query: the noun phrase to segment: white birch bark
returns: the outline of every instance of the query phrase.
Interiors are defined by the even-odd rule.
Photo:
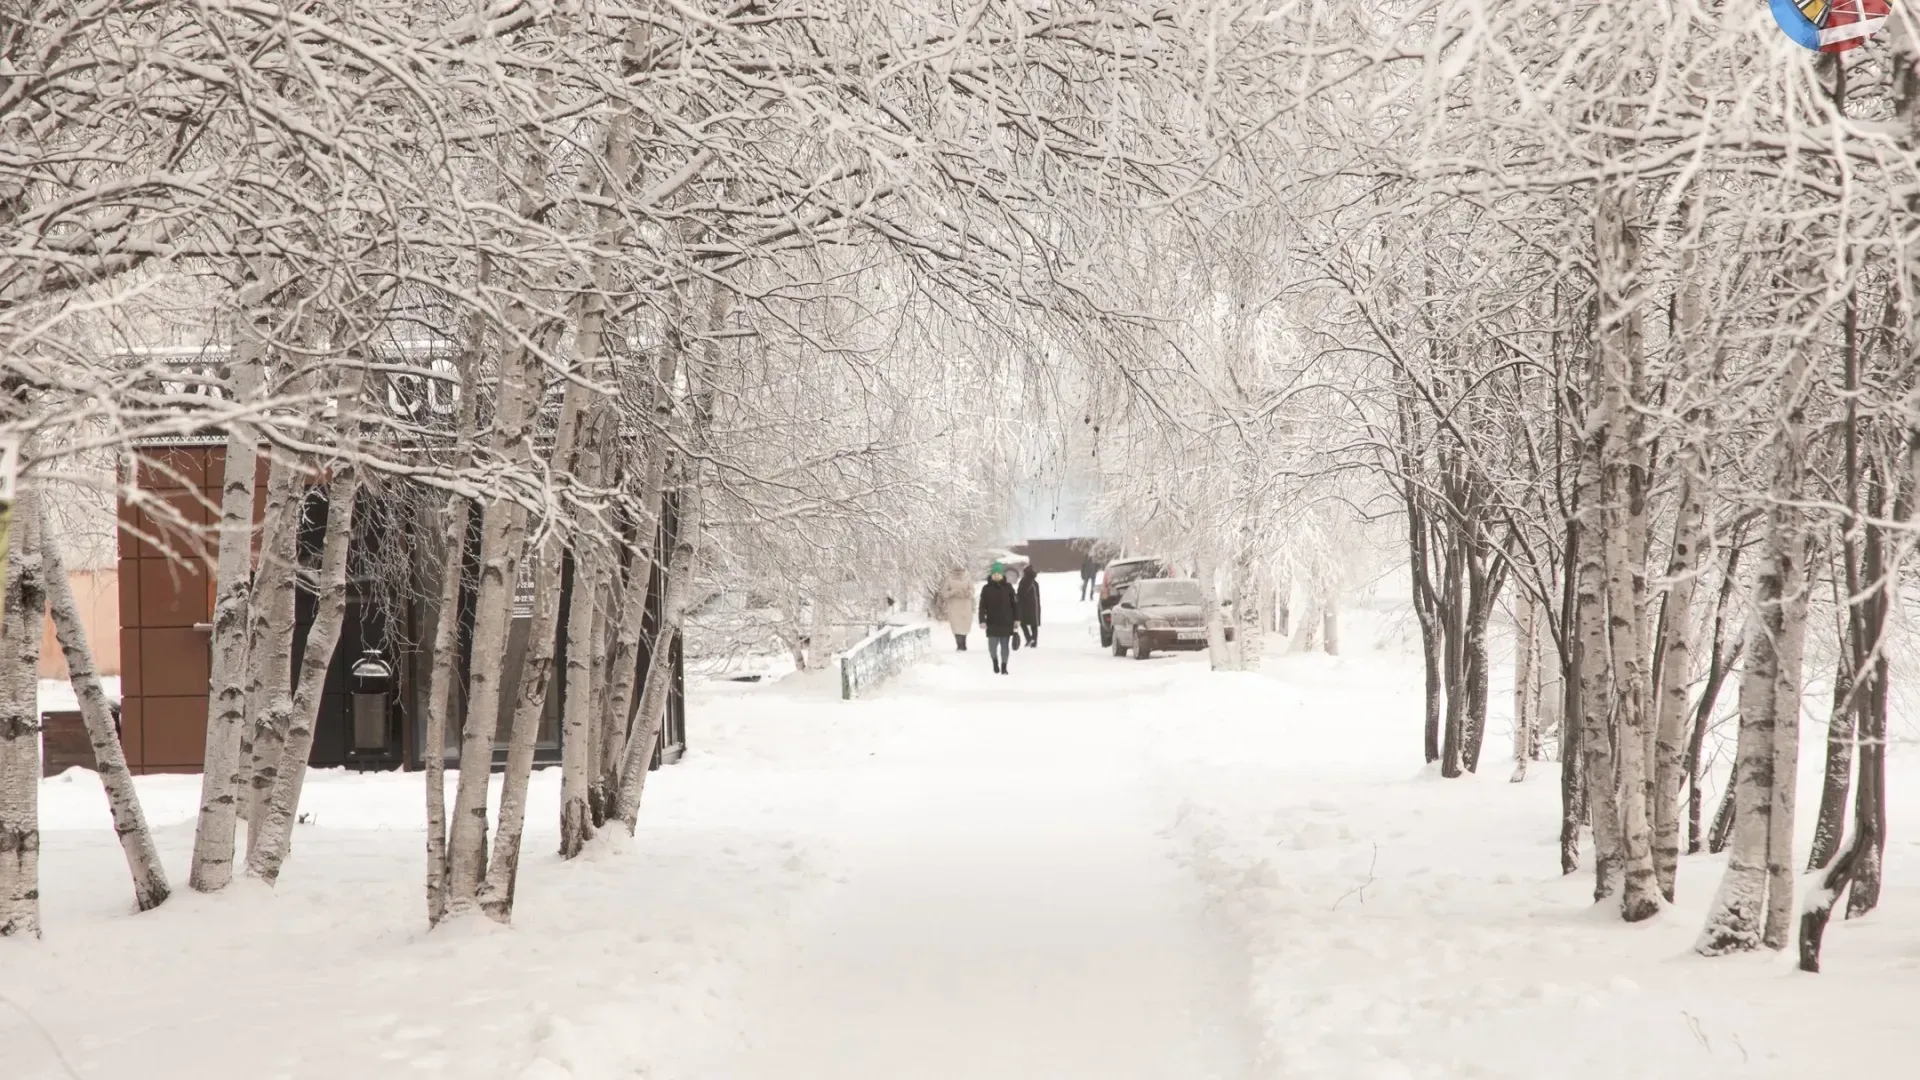
[[[612,756],[604,752],[615,725],[624,737],[625,700],[632,692],[633,652],[626,653],[625,697],[616,685],[610,699],[614,708],[598,715],[572,697],[571,671],[576,649],[584,645],[569,618],[569,698],[562,726],[562,784],[559,850],[566,859],[577,855],[595,827],[594,792],[598,773]],[[637,171],[635,143],[636,118],[631,100],[623,97],[608,125],[605,147],[607,183],[601,185],[603,194],[612,196],[618,186],[632,182]],[[580,302],[578,340],[584,356],[590,351],[596,359],[604,349],[607,317],[606,303],[612,284],[609,264],[603,260],[594,263],[594,287]],[[629,70],[638,70],[645,60],[651,40],[652,22],[643,18],[630,25],[622,43],[622,64]],[[625,218],[603,211],[597,220],[602,247],[616,250],[626,235]],[[618,659],[622,646],[637,647],[640,627],[636,616],[631,635],[616,634],[612,652]],[[575,605],[583,604],[592,594],[581,591],[581,564],[576,562]],[[644,606],[644,560],[634,558],[635,572],[640,574],[640,605]],[[641,522],[640,531],[644,537],[655,522]]]
[[[472,906],[487,868],[488,838],[487,795],[501,711],[501,673],[504,666],[513,592],[518,582],[517,565],[524,543],[528,515],[517,503],[495,501],[482,510],[480,562],[455,805],[449,824],[447,889],[450,912]],[[514,345],[502,361],[489,444],[493,457],[530,468],[533,429],[547,385],[541,358],[523,343]],[[538,193],[545,191],[551,170],[548,147],[538,142],[527,152],[519,213],[530,220],[539,215]],[[507,314],[518,336],[533,334],[535,317],[529,305],[515,303]],[[539,88],[539,98],[546,108],[555,101],[549,73]]]
[[[1680,846],[1681,800],[1686,779],[1685,764],[1693,657],[1693,604],[1700,567],[1700,554],[1706,538],[1704,501],[1700,491],[1703,462],[1697,448],[1688,446],[1680,456],[1681,485],[1673,545],[1667,571],[1669,584],[1662,633],[1661,669],[1657,674],[1659,716],[1655,740],[1656,761],[1653,853],[1658,885],[1666,901],[1674,899]]]
[[[671,688],[671,656],[692,590],[704,525],[701,458],[694,453],[681,462],[672,551],[666,554],[666,582],[644,690],[618,761],[618,780],[609,820],[619,820],[631,835],[636,827],[638,811]],[[687,440],[695,448],[706,445],[711,424],[710,399],[693,393],[680,413],[686,416]],[[730,291],[717,285],[711,291],[703,326],[710,335],[723,325],[733,301]],[[656,389],[656,417],[665,424],[656,431],[672,431],[672,383],[664,380]],[[717,365],[715,340],[709,336],[703,349],[704,371],[689,371],[689,375],[711,379]],[[659,488],[664,499],[665,483]]]
[[[587,800],[590,779],[586,764],[592,753],[597,700],[593,680],[594,669],[604,662],[600,631],[604,628],[604,617],[599,602],[602,556],[583,547],[576,551],[573,597],[566,629],[568,643],[565,668],[565,703],[562,720],[563,759],[566,743],[578,741],[581,750],[574,757],[579,766],[570,791],[567,773],[563,771],[561,855],[572,858],[592,834],[591,808]],[[613,702],[603,713],[609,720],[623,716],[624,702]]]
[[[258,437],[251,424],[231,423],[226,446],[216,574],[217,590],[210,643],[211,675],[201,794],[189,882],[194,890],[214,893],[232,881],[237,819],[235,776],[239,768],[248,686],[249,609],[252,602],[252,552]],[[239,401],[251,401],[259,395],[262,381],[260,340],[251,334],[236,362],[235,389]]]
[[[292,711],[292,655],[297,591],[299,579],[298,542],[306,497],[306,473],[296,461],[276,454],[270,468],[259,564],[252,593],[253,610],[248,653],[249,680],[249,718],[243,754],[237,764],[248,829],[247,852],[254,850],[268,797],[276,780]]]
[[[535,551],[526,556],[535,561],[534,610],[521,669],[517,698],[511,719],[498,823],[490,859],[476,897],[482,913],[499,922],[510,921],[525,817],[526,799],[540,723],[551,682],[557,631],[562,558],[556,550],[543,558]],[[581,337],[577,376],[568,383],[552,458],[582,484],[595,485],[600,481],[600,453],[593,427],[598,409],[586,381],[598,373],[598,333]],[[598,591],[594,555],[585,543],[576,544],[574,593],[569,625],[583,621],[588,631],[577,637],[569,636],[568,673],[600,649],[591,634]],[[589,713],[593,704],[590,686],[579,686],[579,699],[569,696],[565,706],[569,712]],[[569,694],[576,688],[569,678]]]
[[[1226,665],[1229,670],[1240,671],[1247,669],[1246,657],[1247,631],[1245,616],[1250,600],[1248,592],[1243,586],[1248,570],[1244,560],[1236,558],[1231,574],[1230,607],[1231,616],[1224,619],[1225,625],[1232,630],[1231,638],[1225,642],[1225,653]]]
[[[1531,758],[1534,733],[1538,720],[1539,693],[1538,670],[1539,633],[1538,618],[1539,607],[1532,593],[1524,589],[1518,589],[1514,604],[1515,631],[1513,769],[1510,782],[1524,782]]]
[[[1646,643],[1646,554],[1649,536],[1640,406],[1644,368],[1641,319],[1635,295],[1640,261],[1633,225],[1634,203],[1630,183],[1603,190],[1595,212],[1596,258],[1599,269],[1598,361],[1603,382],[1603,409],[1607,432],[1603,448],[1603,481],[1610,525],[1602,537],[1607,583],[1608,631],[1614,704],[1623,865],[1622,917],[1631,923],[1656,915],[1661,905],[1652,852],[1652,775],[1648,752],[1651,743],[1646,695],[1649,680]]]
[[[509,729],[498,824],[485,875],[475,897],[482,913],[499,922],[511,921],[528,790],[539,729],[551,684],[557,634],[562,557],[558,550],[528,552],[527,558],[535,560],[533,609]],[[576,605],[582,604],[576,575]]]
[[[429,925],[437,925],[447,911],[447,841],[445,779],[446,738],[452,687],[459,674],[460,602],[464,572],[464,557],[471,502],[458,494],[448,499],[442,566],[422,755],[426,804],[427,840],[427,894]]]
[[[423,739],[422,760],[427,830],[426,847],[427,865],[426,886],[429,926],[437,925],[446,914],[448,903],[448,869],[445,781],[446,742],[453,687],[460,674],[461,597],[463,589],[467,543],[473,505],[470,499],[455,493],[446,502],[438,601]],[[470,466],[478,413],[478,377],[486,325],[477,315],[470,327],[460,362],[460,397],[455,429],[457,446],[456,466]],[[478,279],[486,280],[486,267],[483,260]]]
[[[1207,637],[1209,662],[1212,670],[1230,670],[1231,666],[1227,652],[1223,611],[1219,599],[1215,564],[1210,554],[1196,554],[1196,575],[1200,587]]]
[[[668,554],[657,550],[667,475],[669,449],[677,435],[675,383],[679,377],[682,351],[676,342],[661,350],[652,390],[652,413],[641,483],[646,500],[645,516],[639,527],[640,540],[629,568],[629,580],[618,638],[631,644],[620,667],[613,672],[614,684],[609,696],[614,708],[601,727],[605,738],[598,748],[599,768],[590,797],[591,816],[596,825],[612,820],[627,756],[627,747],[636,730],[638,704],[629,705],[638,687],[638,646],[643,630],[653,564]],[[563,852],[568,841],[563,832]],[[563,805],[563,824],[568,812]]]
[[[1802,512],[1795,506],[1783,503],[1781,513],[1782,540],[1780,562],[1782,581],[1778,658],[1773,670],[1776,684],[1773,694],[1772,782],[1767,849],[1768,895],[1762,941],[1769,949],[1784,949],[1792,938],[1799,861],[1794,854],[1801,703],[1808,603],[1806,560],[1807,551]]]
[[[109,705],[97,673],[92,650],[57,542],[42,546],[49,610],[91,746],[96,770],[106,794],[111,815],[132,879],[137,910],[146,911],[158,906],[170,896],[170,887],[127,764]],[[42,537],[55,535],[42,500]]]
[[[1782,602],[1783,578],[1777,552],[1769,551],[1756,578],[1739,699],[1740,720],[1730,794],[1734,808],[1733,840],[1728,848],[1728,861],[1714,903],[1695,949],[1707,956],[1758,949],[1766,913],[1769,882],[1767,863],[1773,806],[1775,746],[1773,728],[1778,716],[1779,654],[1777,649],[1784,608]]]
[[[597,714],[603,723],[615,723],[626,717],[626,701],[612,700],[605,711],[598,711],[592,672],[606,661],[600,654],[598,629],[605,626],[597,598],[603,560],[594,553],[582,552],[574,554],[574,601],[566,613],[566,706],[560,723],[563,742],[577,741],[583,751],[576,756],[580,765],[571,789],[566,791],[568,776],[560,776],[564,802],[561,806],[561,854],[571,860],[593,836],[593,817],[589,803],[589,761],[600,756],[592,742],[601,731],[594,722]],[[635,658],[629,655],[626,664],[631,668]]]
[[[449,911],[473,903],[486,866],[488,838],[487,796],[502,706],[501,685],[514,589],[518,580],[516,560],[525,535],[526,511],[516,504],[494,502],[483,510],[481,558],[455,805],[449,823],[448,860]],[[503,403],[495,425],[513,423],[523,441],[530,427],[531,409]],[[535,393],[526,384],[530,372],[522,372],[521,386],[508,390],[503,379],[502,398],[523,398]]]
[[[1810,366],[1806,347],[1793,347],[1782,382],[1780,428],[1775,438],[1775,473],[1770,494],[1766,558],[1756,578],[1740,698],[1740,722],[1733,779],[1734,833],[1724,877],[1695,949],[1706,956],[1784,946],[1790,940],[1797,866],[1793,854],[1802,670],[1808,600],[1804,512],[1800,508],[1806,438],[1802,400]]]
[[[1621,895],[1624,867],[1614,746],[1612,668],[1608,652],[1605,563],[1603,553],[1605,508],[1601,505],[1600,446],[1605,434],[1597,432],[1586,439],[1578,469],[1580,529],[1575,585],[1575,628],[1581,652],[1578,687],[1582,727],[1580,741],[1586,777],[1587,802],[1595,851],[1595,899],[1597,903]]]
[[[38,794],[41,770],[38,695],[38,666],[45,596],[41,554],[39,491],[23,483],[13,508],[5,582],[4,607],[0,609],[0,936],[40,937]]]
[[[620,765],[619,782],[611,816],[623,824],[630,835],[636,827],[639,808],[671,686],[671,652],[682,623],[696,563],[701,526],[701,495],[696,463],[689,463],[686,483],[682,485],[675,541],[668,562],[667,584],[662,597],[662,614],[635,723],[626,741]]]
[[[633,553],[624,576],[607,569],[616,586],[605,618],[610,625],[612,642],[600,670],[606,707],[586,717],[568,713],[563,730],[563,760],[561,854],[568,859],[577,855],[597,825],[604,823],[611,800],[614,765],[618,761],[633,710],[638,648],[643,629],[649,576],[654,552],[650,541]],[[581,748],[569,757],[568,742],[579,742]],[[652,521],[640,526],[641,533],[651,533]]]
[[[1672,547],[1667,570],[1667,589],[1659,669],[1655,674],[1658,716],[1655,735],[1654,859],[1658,885],[1667,902],[1675,899],[1681,839],[1681,805],[1687,780],[1686,763],[1694,650],[1693,644],[1694,604],[1707,534],[1706,502],[1707,458],[1697,440],[1684,441],[1675,464],[1680,486]],[[1700,262],[1701,239],[1707,210],[1703,181],[1696,179],[1687,195],[1687,242],[1679,265],[1680,283],[1675,295],[1675,330],[1685,357],[1696,362],[1709,359],[1705,331],[1705,287]],[[1711,413],[1701,408],[1690,413],[1687,420],[1696,427],[1706,424]],[[1696,71],[1689,81],[1697,83],[1700,77]]]
[[[320,568],[315,581],[315,615],[303,647],[298,682],[291,705],[290,720],[273,784],[258,827],[259,841],[250,843],[247,869],[251,875],[273,884],[289,852],[317,722],[326,675],[337,646],[347,606],[348,557],[359,484],[357,469],[338,467],[327,489],[328,515]],[[358,392],[357,378],[352,389]]]

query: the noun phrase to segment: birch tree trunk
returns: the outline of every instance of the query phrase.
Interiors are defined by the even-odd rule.
[[[566,741],[578,740],[582,752],[577,755],[578,771],[570,770],[574,783],[570,791],[563,774],[561,855],[570,858],[577,854],[593,831],[585,759],[590,756],[596,701],[592,677],[596,666],[602,659],[598,630],[604,625],[598,602],[601,560],[594,552],[576,551],[573,600],[566,628],[568,642],[565,675],[565,709],[562,720],[564,757]],[[606,711],[607,719],[624,719],[625,702],[611,703]]]
[[[1606,576],[1610,658],[1623,867],[1622,918],[1633,923],[1656,915],[1661,903],[1652,850],[1654,775],[1648,759],[1651,740],[1646,695],[1649,682],[1646,654],[1646,555],[1649,537],[1646,466],[1641,448],[1645,427],[1640,413],[1644,376],[1641,322],[1637,297],[1640,260],[1633,224],[1634,206],[1631,180],[1601,191],[1594,216],[1599,300],[1598,359],[1606,433],[1601,458],[1608,527],[1600,536]]]
[[[544,712],[554,666],[563,557],[556,551],[541,559],[536,551],[526,556],[535,560],[534,610],[520,675],[518,698],[511,719],[499,817],[492,854],[476,899],[484,915],[504,923],[511,918],[525,818],[527,793],[541,718]],[[580,369],[567,387],[552,460],[565,466],[577,482],[595,486],[600,479],[598,439],[590,430],[596,411],[586,380],[596,374],[597,348],[581,340]],[[583,616],[591,629],[597,589],[591,551],[583,544],[575,546],[573,594],[568,624]],[[585,664],[598,647],[590,632],[569,640],[568,671]],[[585,713],[593,706],[590,687],[582,686],[576,699],[571,681],[565,709]]]
[[[497,501],[486,504],[481,513],[481,550],[455,806],[449,828],[447,886],[450,912],[473,905],[487,868],[488,837],[487,796],[501,709],[501,683],[513,593],[518,583],[517,566],[524,544],[527,515],[517,503]],[[501,362],[489,447],[493,457],[526,468],[532,463],[532,436],[547,384],[541,358],[525,341],[549,329],[539,326],[533,302],[524,298],[511,302],[506,315],[518,339]],[[528,221],[540,219],[545,192],[552,178],[551,149],[540,132],[525,152],[517,214]],[[541,72],[536,96],[543,108],[553,108],[556,99],[552,72]],[[537,293],[550,283],[551,271],[538,282],[522,282],[520,288]],[[571,15],[556,15],[555,34],[564,40]]]
[[[1490,669],[1487,644],[1488,630],[1500,585],[1499,575],[1490,570],[1482,558],[1473,555],[1466,561],[1470,571],[1470,585],[1462,652],[1465,698],[1463,745],[1463,765],[1468,772],[1476,772],[1485,740],[1490,688]]]
[[[1740,727],[1733,781],[1734,832],[1728,866],[1695,950],[1709,956],[1766,947],[1783,948],[1791,935],[1796,863],[1792,858],[1803,654],[1808,600],[1804,514],[1798,507],[1803,480],[1805,445],[1803,393],[1809,366],[1806,348],[1793,346],[1782,383],[1780,429],[1774,441],[1775,473],[1770,494],[1766,559],[1756,579],[1754,609],[1745,649],[1748,658],[1740,694]]]
[[[681,498],[661,608],[661,615],[637,717],[623,749],[617,793],[611,816],[622,823],[631,835],[636,827],[638,811],[671,688],[671,653],[682,623],[696,565],[701,522],[701,496],[696,463],[689,462],[686,483],[680,487]]]
[[[244,787],[245,816],[249,823],[247,850],[250,855],[257,844],[266,804],[277,778],[292,713],[292,654],[297,592],[300,573],[298,543],[307,497],[306,473],[294,460],[276,456],[270,467],[259,565],[252,593],[251,639],[248,649],[250,722],[239,766]]]
[[[38,695],[38,666],[46,597],[43,577],[40,494],[36,487],[23,483],[13,508],[5,580],[4,607],[0,609],[0,936],[40,937],[38,858],[40,847],[37,799],[41,773]]]
[[[1323,640],[1326,653],[1331,656],[1337,656],[1340,650],[1339,635],[1338,600],[1334,594],[1329,593],[1325,601],[1323,611]]]
[[[671,688],[671,658],[693,587],[703,526],[702,459],[696,451],[681,461],[670,553],[666,557],[666,581],[659,609],[659,620],[649,659],[649,668],[638,711],[620,755],[618,783],[611,813],[632,835]],[[729,291],[717,285],[712,289],[702,326],[709,335],[704,345],[702,370],[688,370],[690,388],[703,376],[711,383],[716,367],[713,334],[723,325],[733,300]],[[711,390],[705,393],[690,393],[683,414],[687,417],[688,445],[699,449],[707,444],[711,423]],[[656,400],[656,412],[670,420],[670,398]],[[670,395],[673,384],[663,381],[655,393]],[[665,514],[663,484],[661,514]]]
[[[1678,464],[1681,485],[1673,543],[1667,570],[1668,590],[1665,607],[1660,662],[1655,776],[1653,857],[1659,890],[1668,902],[1674,899],[1680,846],[1680,818],[1682,791],[1687,778],[1686,758],[1692,661],[1693,602],[1700,570],[1700,552],[1706,538],[1704,500],[1701,495],[1704,461],[1696,448],[1688,446]]]
[[[445,786],[446,744],[452,689],[460,674],[461,602],[471,502],[461,495],[448,498],[440,583],[422,753],[426,806],[427,899],[429,926],[437,925],[447,912],[447,832]],[[475,398],[471,383],[463,380],[464,399]],[[463,421],[470,417],[470,406],[464,400],[461,407]]]
[[[347,604],[348,557],[359,485],[357,469],[338,465],[327,489],[328,514],[320,567],[315,579],[315,612],[302,652],[297,687],[293,696],[287,734],[259,830],[258,843],[250,843],[248,873],[274,884],[288,854],[317,723],[323,688],[344,621]],[[343,391],[345,401],[358,395],[358,379],[354,379],[352,397]]]
[[[422,751],[427,832],[426,843],[427,869],[426,886],[429,927],[443,920],[448,906],[448,864],[445,777],[446,742],[453,688],[460,676],[461,601],[466,580],[466,559],[473,501],[457,494],[449,496],[445,509],[441,572]],[[456,446],[471,448],[476,434],[479,401],[478,378],[486,336],[485,324],[477,315],[468,328],[466,344],[460,359],[460,395],[456,424]],[[456,452],[456,467],[471,465],[470,448]],[[477,275],[483,285],[488,276],[484,260]]]
[[[1807,567],[1808,545],[1804,511],[1799,508],[1805,459],[1804,426],[1801,422],[1798,394],[1789,410],[1788,431],[1776,508],[1781,586],[1779,643],[1775,674],[1771,785],[1767,859],[1769,881],[1763,943],[1771,949],[1784,949],[1792,939],[1798,866],[1794,853],[1798,769],[1806,626],[1810,598]],[[1804,380],[1804,367],[1788,380],[1795,387]]]
[[[1838,643],[1842,654],[1835,666],[1834,682],[1826,738],[1826,753],[1822,792],[1806,869],[1810,871],[1824,869],[1837,855],[1841,847],[1850,799],[1856,733],[1853,666],[1851,635],[1843,633]]]
[[[1625,860],[1622,842],[1614,748],[1612,667],[1608,653],[1605,568],[1601,549],[1607,541],[1602,529],[1593,528],[1593,521],[1601,517],[1599,447],[1593,444],[1605,437],[1597,433],[1589,439],[1578,468],[1582,520],[1575,589],[1575,623],[1579,647],[1578,688],[1581,724],[1580,742],[1584,764],[1586,807],[1591,820],[1595,857],[1595,901],[1602,902],[1622,893]]]
[[[456,799],[449,830],[448,865],[449,911],[474,902],[486,865],[488,840],[487,797],[502,704],[501,687],[514,589],[519,578],[515,567],[526,529],[524,509],[516,504],[497,502],[483,509],[481,557]],[[521,397],[529,391],[515,389],[511,396]]]
[[[619,667],[613,672],[614,684],[609,695],[613,708],[601,729],[605,738],[598,748],[599,771],[588,794],[588,807],[594,826],[613,820],[628,743],[633,738],[639,706],[633,700],[638,679],[638,646],[643,634],[654,562],[668,554],[659,550],[669,450],[676,433],[674,385],[679,377],[683,351],[677,338],[662,349],[652,389],[651,414],[641,482],[646,499],[645,514],[637,529],[640,538],[629,566],[629,580],[618,639],[629,644]],[[563,805],[563,854],[569,843],[564,827],[568,809]]]
[[[565,859],[578,855],[602,814],[595,809],[596,763],[611,759],[604,750],[615,726],[625,735],[625,701],[617,683],[609,699],[614,707],[598,717],[570,695],[562,727],[562,782],[559,849]],[[602,187],[610,196],[612,185],[629,184],[640,170],[635,138],[637,121],[630,99],[623,97],[608,125],[605,148],[607,175],[612,183]],[[582,300],[579,339],[588,350],[604,351],[607,297],[613,288],[608,266],[600,261],[595,264],[595,288]],[[653,23],[643,18],[629,27],[622,44],[623,68],[638,72],[647,62]],[[624,643],[636,649],[645,602],[645,561],[634,556],[633,567],[640,576],[639,598],[631,635],[615,634],[615,657]],[[615,249],[627,234],[623,217],[602,212],[598,224],[604,246]],[[574,634],[571,616],[569,620],[569,688],[575,652],[587,644]],[[634,654],[629,652],[624,664],[626,697],[631,695]],[[576,561],[575,605],[592,594],[580,592],[580,563]],[[644,536],[655,522],[640,522],[638,532]],[[659,489],[655,486],[642,488],[648,499]],[[674,355],[678,350],[670,347],[663,352]]]
[[[212,621],[210,689],[200,804],[188,885],[199,892],[215,892],[232,881],[237,821],[235,774],[239,771],[248,692],[249,611],[252,603],[252,563],[258,435],[249,423],[231,423],[225,453],[216,576],[217,592]],[[236,369],[236,395],[241,402],[258,398],[263,380],[259,341],[251,335],[251,347],[243,347]]]
[[[609,616],[615,623],[612,646],[605,668],[607,707],[602,714],[588,717],[569,716],[569,723],[586,723],[589,746],[584,740],[579,758],[565,760],[566,746],[563,740],[563,792],[561,854],[568,859],[577,855],[596,827],[608,820],[620,756],[634,712],[633,696],[637,680],[638,646],[643,634],[650,575],[656,545],[650,540],[643,546],[636,540],[622,585],[617,591],[617,613]],[[639,530],[644,536],[657,525],[649,520]]]
[[[1538,659],[1538,604],[1527,589],[1518,589],[1514,602],[1514,619],[1515,623],[1513,768],[1510,783],[1524,782],[1531,758],[1540,689],[1537,677]]]
[[[1776,752],[1773,728],[1778,721],[1781,651],[1778,646],[1785,628],[1785,573],[1778,551],[1769,551],[1755,583],[1755,600],[1747,634],[1747,659],[1740,690],[1740,723],[1733,774],[1729,782],[1729,800],[1733,805],[1732,840],[1723,879],[1696,950],[1708,956],[1759,948],[1767,908],[1769,843],[1772,830],[1774,773]],[[1778,543],[1777,533],[1769,541]]]
[[[1230,667],[1214,560],[1210,554],[1197,554],[1195,560],[1196,576],[1199,582],[1207,636],[1209,664],[1212,670],[1226,670]]]
[[[170,894],[169,884],[143,811],[95,665],[92,652],[57,542],[42,544],[49,611],[93,752],[94,765],[105,790],[112,819],[132,878],[137,910],[145,911],[161,905]],[[42,500],[41,536],[55,535]]]
[[[503,923],[511,920],[528,789],[539,728],[551,683],[557,637],[562,555],[558,552],[529,551],[527,558],[536,562],[533,609],[508,736],[508,748],[496,834],[484,880],[477,891],[477,906],[490,918]],[[584,605],[576,572],[573,604],[577,608]]]

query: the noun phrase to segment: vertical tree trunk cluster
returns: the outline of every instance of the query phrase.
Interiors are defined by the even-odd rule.
[[[1400,411],[1401,431],[1425,452],[1403,451],[1396,481],[1407,521],[1414,610],[1420,630],[1425,679],[1425,750],[1428,763],[1438,762],[1443,776],[1453,778],[1477,770],[1485,736],[1490,689],[1489,626],[1505,581],[1506,567],[1488,534],[1488,490],[1462,445],[1459,428],[1449,425],[1426,433],[1413,404],[1407,402]],[[1308,613],[1313,621],[1325,621],[1325,612]]]
[[[1538,755],[1543,693],[1540,640],[1540,607],[1530,592],[1522,589],[1515,593],[1513,619],[1515,631],[1513,756],[1515,765],[1510,782],[1519,783],[1525,780],[1529,763]]]
[[[1808,538],[1802,502],[1806,447],[1805,400],[1812,363],[1806,347],[1790,347],[1780,389],[1780,418],[1772,445],[1774,470],[1766,513],[1765,549],[1755,584],[1745,648],[1746,662],[1740,688],[1740,723],[1732,781],[1733,833],[1727,869],[1695,949],[1705,955],[1785,946],[1790,932],[1796,867],[1793,845],[1803,658],[1808,604]]]
[[[1845,896],[1849,918],[1867,914],[1878,905],[1886,832],[1885,771],[1890,665],[1887,653],[1887,627],[1897,568],[1889,565],[1887,522],[1908,521],[1920,486],[1920,435],[1861,417],[1856,404],[1866,355],[1859,329],[1857,296],[1848,296],[1843,347],[1843,385],[1848,394],[1843,439],[1846,516],[1836,553],[1843,564],[1834,578],[1847,592],[1838,606],[1846,615],[1840,627],[1821,796],[1807,869],[1822,873],[1801,914],[1799,948],[1801,970],[1818,972],[1823,935],[1834,908]]]
[[[249,686],[248,649],[251,642],[252,569],[258,436],[251,423],[230,424],[225,454],[216,566],[216,592],[211,629],[209,704],[199,813],[189,885],[199,892],[218,891],[231,881],[240,795],[236,784],[247,711]],[[237,351],[234,382],[237,401],[256,400],[263,384],[264,340],[257,332],[245,335]]]

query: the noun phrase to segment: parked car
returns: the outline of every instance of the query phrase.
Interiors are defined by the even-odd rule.
[[[990,549],[986,554],[975,557],[970,568],[976,586],[984,580],[992,563],[997,562],[1001,563],[1009,580],[1017,581],[1024,572],[1030,561],[1027,557],[1004,549]]]
[[[1124,589],[1137,580],[1165,578],[1171,576],[1171,567],[1165,559],[1157,556],[1117,558],[1107,564],[1102,574],[1098,600],[1098,617],[1100,642],[1103,648],[1112,644],[1113,636],[1111,610],[1118,602]]]
[[[1187,651],[1207,648],[1206,616],[1200,582],[1192,579],[1161,579],[1138,580],[1126,588],[1112,611],[1112,648],[1115,656],[1125,656],[1130,650],[1135,659],[1147,659],[1154,651]],[[1233,628],[1229,625],[1224,628],[1228,640],[1232,640]]]

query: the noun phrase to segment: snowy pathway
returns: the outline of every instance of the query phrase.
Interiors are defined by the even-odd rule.
[[[1009,677],[991,675],[977,635],[968,654],[943,651],[887,694],[906,736],[875,749],[869,769],[840,774],[852,785],[832,826],[850,864],[847,882],[812,921],[792,928],[792,953],[748,982],[750,1049],[715,1073],[743,1080],[942,1078],[1156,1080],[1238,1080],[1252,1075],[1253,1037],[1245,1012],[1247,965],[1205,913],[1198,885],[1168,859],[1164,810],[1150,796],[1147,718],[1128,709],[1128,696],[1160,685],[1191,657],[1137,664],[1100,653],[1084,621],[1092,606],[1051,594],[1043,648],[1015,653]]]

